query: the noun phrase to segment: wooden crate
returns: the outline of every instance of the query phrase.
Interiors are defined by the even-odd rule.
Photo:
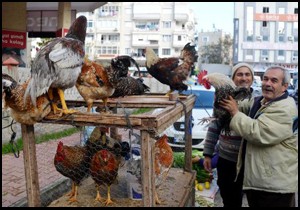
[[[189,121],[195,101],[195,95],[180,95],[176,101],[172,101],[166,96],[162,94],[145,94],[147,95],[129,96],[116,99],[108,99],[108,106],[112,107],[129,108],[162,108],[161,111],[155,114],[145,114],[129,115],[109,113],[94,113],[80,112],[65,116],[60,117],[51,113],[43,119],[42,123],[52,123],[82,126],[103,126],[117,128],[131,128],[140,130],[141,139],[142,181],[143,195],[142,206],[150,207],[155,205],[154,192],[155,188],[153,152],[154,140],[150,137],[154,134],[162,133],[167,128],[180,118],[181,116],[185,115],[185,133],[186,137],[185,150],[185,165],[183,169],[185,178],[179,179],[175,178],[176,182],[170,188],[175,186],[180,182],[185,183],[185,190],[179,189],[176,196],[178,201],[178,206],[194,206],[194,198],[195,193],[194,189],[195,173],[192,169],[191,153],[192,149],[191,134],[187,131]],[[38,179],[37,166],[35,154],[35,149],[34,130],[33,126],[21,125],[24,144],[24,154],[25,164],[25,169],[27,192],[29,200],[28,202],[29,206],[40,206],[39,192]],[[73,106],[86,106],[85,101],[78,100],[74,101],[68,100],[66,102],[69,108]],[[96,101],[93,106],[103,106],[102,101]],[[174,169],[172,169],[169,175],[173,174]]]

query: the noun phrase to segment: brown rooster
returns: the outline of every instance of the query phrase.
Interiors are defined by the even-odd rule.
[[[76,110],[69,110],[66,104],[64,94],[64,90],[75,86],[76,81],[80,73],[85,53],[84,48],[85,39],[86,35],[87,19],[85,16],[79,16],[73,23],[65,37],[56,38],[50,41],[43,47],[39,50],[33,62],[31,70],[31,79],[27,87],[25,94],[25,99],[29,95],[34,106],[36,106],[36,98],[48,92],[50,100],[53,100],[53,95],[56,91],[59,95],[62,107],[62,113],[56,104],[57,103],[52,103],[52,108],[54,113],[67,114],[74,113]]]
[[[162,83],[170,86],[170,90],[168,94],[175,90],[182,91],[187,90],[187,85],[183,83],[189,77],[191,72],[194,67],[194,63],[197,62],[198,56],[194,46],[191,46],[189,42],[184,47],[181,52],[180,58],[178,57],[162,58],[158,57],[152,49],[147,47],[145,50],[146,63],[145,65],[149,73],[155,78]]]
[[[210,89],[212,85],[215,89],[215,96],[213,114],[213,118],[208,120],[216,120],[217,118],[220,128],[225,131],[225,135],[228,136],[230,133],[230,129],[229,124],[230,126],[231,117],[230,113],[221,107],[220,108],[219,102],[223,99],[227,99],[230,94],[234,99],[239,100],[243,100],[246,98],[251,98],[251,90],[244,87],[237,87],[234,83],[229,77],[224,74],[219,73],[215,73],[207,74],[207,70],[202,70],[198,75],[198,82],[206,88]],[[203,119],[206,120],[208,119]]]
[[[110,187],[112,183],[116,180],[118,173],[120,163],[121,159],[115,154],[111,151],[107,149],[103,149],[99,151],[93,156],[91,163],[90,170],[90,172],[92,177],[96,184],[97,192],[97,194],[95,200],[101,202],[102,200],[99,189],[101,184],[102,186],[103,184],[107,186],[107,200],[105,201],[105,205],[107,205],[111,203],[113,203],[111,199],[110,192]]]
[[[173,163],[173,152],[170,146],[167,141],[169,139],[165,133],[163,136],[158,139],[155,143],[154,152],[154,156],[155,160],[154,164],[155,176],[155,184],[156,188],[155,195],[155,200],[157,204],[160,204],[161,202],[158,197],[157,191],[159,187],[166,179],[168,175],[170,169]]]
[[[82,180],[89,175],[90,156],[86,147],[76,146],[67,146],[62,144],[61,140],[58,144],[56,153],[54,159],[54,164],[57,171],[63,175],[71,179],[72,181],[72,191],[68,195],[70,196],[69,201],[72,202],[77,202],[78,187]]]
[[[39,121],[40,121],[47,115],[51,112],[51,108],[50,103],[46,94],[39,96],[36,100],[36,108],[32,103],[29,97],[25,100],[24,97],[25,91],[27,87],[30,80],[27,80],[24,84],[20,85],[10,76],[6,74],[2,73],[2,83],[4,94],[5,108],[10,107],[12,116],[17,122],[24,124],[30,125],[34,124]],[[24,101],[26,102],[24,106]]]

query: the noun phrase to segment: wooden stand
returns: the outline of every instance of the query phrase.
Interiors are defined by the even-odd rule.
[[[150,138],[154,134],[160,134],[182,116],[185,115],[185,133],[186,137],[185,150],[185,161],[184,172],[190,174],[187,183],[187,190],[182,190],[182,195],[177,198],[180,199],[179,206],[194,206],[195,193],[194,189],[195,173],[192,169],[192,163],[191,159],[192,155],[192,146],[191,135],[188,130],[189,126],[189,121],[195,101],[195,95],[181,96],[180,95],[176,101],[170,101],[168,97],[161,94],[148,94],[150,95],[133,96],[129,96],[108,101],[108,106],[112,107],[116,106],[122,108],[162,108],[162,111],[155,114],[141,114],[125,116],[124,114],[94,113],[84,113],[80,112],[67,116],[59,117],[50,113],[48,116],[43,119],[42,123],[70,124],[80,126],[103,126],[115,128],[131,128],[140,130],[141,140],[142,179],[143,191],[143,206],[148,207],[155,206],[154,192],[155,188],[154,171],[154,157],[153,153],[154,141]],[[77,100],[75,101],[66,101],[68,106],[68,107],[77,106],[86,106],[86,102]],[[24,141],[24,147],[28,147],[28,140],[29,136],[24,133],[22,133]],[[94,102],[94,106],[103,106],[103,102]],[[32,183],[33,181],[31,176],[26,180]],[[29,149],[35,150],[35,147],[29,147]],[[36,160],[29,164],[36,164]],[[33,205],[38,203],[32,201]],[[29,195],[27,199],[31,199]],[[35,135],[30,135],[31,137]]]

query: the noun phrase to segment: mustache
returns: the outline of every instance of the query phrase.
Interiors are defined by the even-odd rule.
[[[273,91],[273,88],[269,86],[263,86],[262,89],[265,90],[269,91]]]

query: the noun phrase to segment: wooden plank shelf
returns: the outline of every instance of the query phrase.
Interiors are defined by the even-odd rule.
[[[179,95],[177,100],[171,100],[166,96],[162,94],[146,94],[137,96],[129,96],[108,100],[108,107],[129,108],[160,108],[160,111],[153,114],[146,113],[142,114],[130,115],[110,113],[96,113],[78,112],[70,115],[62,116],[54,115],[52,112],[41,121],[41,123],[49,123],[64,124],[80,126],[102,126],[116,128],[130,128],[140,130],[141,142],[141,161],[142,191],[143,195],[142,206],[148,207],[155,206],[155,201],[154,197],[155,189],[154,162],[154,145],[155,141],[150,137],[154,134],[161,134],[165,129],[171,125],[181,117],[185,115],[185,165],[183,170],[189,178],[184,182],[188,183],[188,189],[179,192],[180,195],[176,196],[180,201],[178,206],[194,206],[195,190],[193,189],[195,178],[195,173],[192,169],[192,160],[191,162],[192,146],[191,133],[189,133],[189,121],[195,101],[196,95]],[[35,147],[29,147],[29,151],[25,154],[33,161],[24,164],[25,168],[33,168],[36,173],[32,174],[32,170],[30,171],[31,175],[27,177],[27,186],[31,186],[37,178],[37,172],[35,152]],[[22,134],[24,141],[24,145],[28,142],[34,142],[34,130],[32,125],[22,126]],[[78,107],[87,106],[84,100],[67,100],[66,102],[68,107]],[[31,194],[39,195],[39,185],[26,191]],[[33,198],[32,201],[27,201],[33,206],[40,206],[39,200]],[[95,101],[93,106],[103,107],[103,101]],[[25,135],[27,130],[31,131],[29,135]],[[34,181],[32,177],[36,177]],[[31,139],[26,140],[27,137]],[[170,188],[175,186],[169,186]]]

